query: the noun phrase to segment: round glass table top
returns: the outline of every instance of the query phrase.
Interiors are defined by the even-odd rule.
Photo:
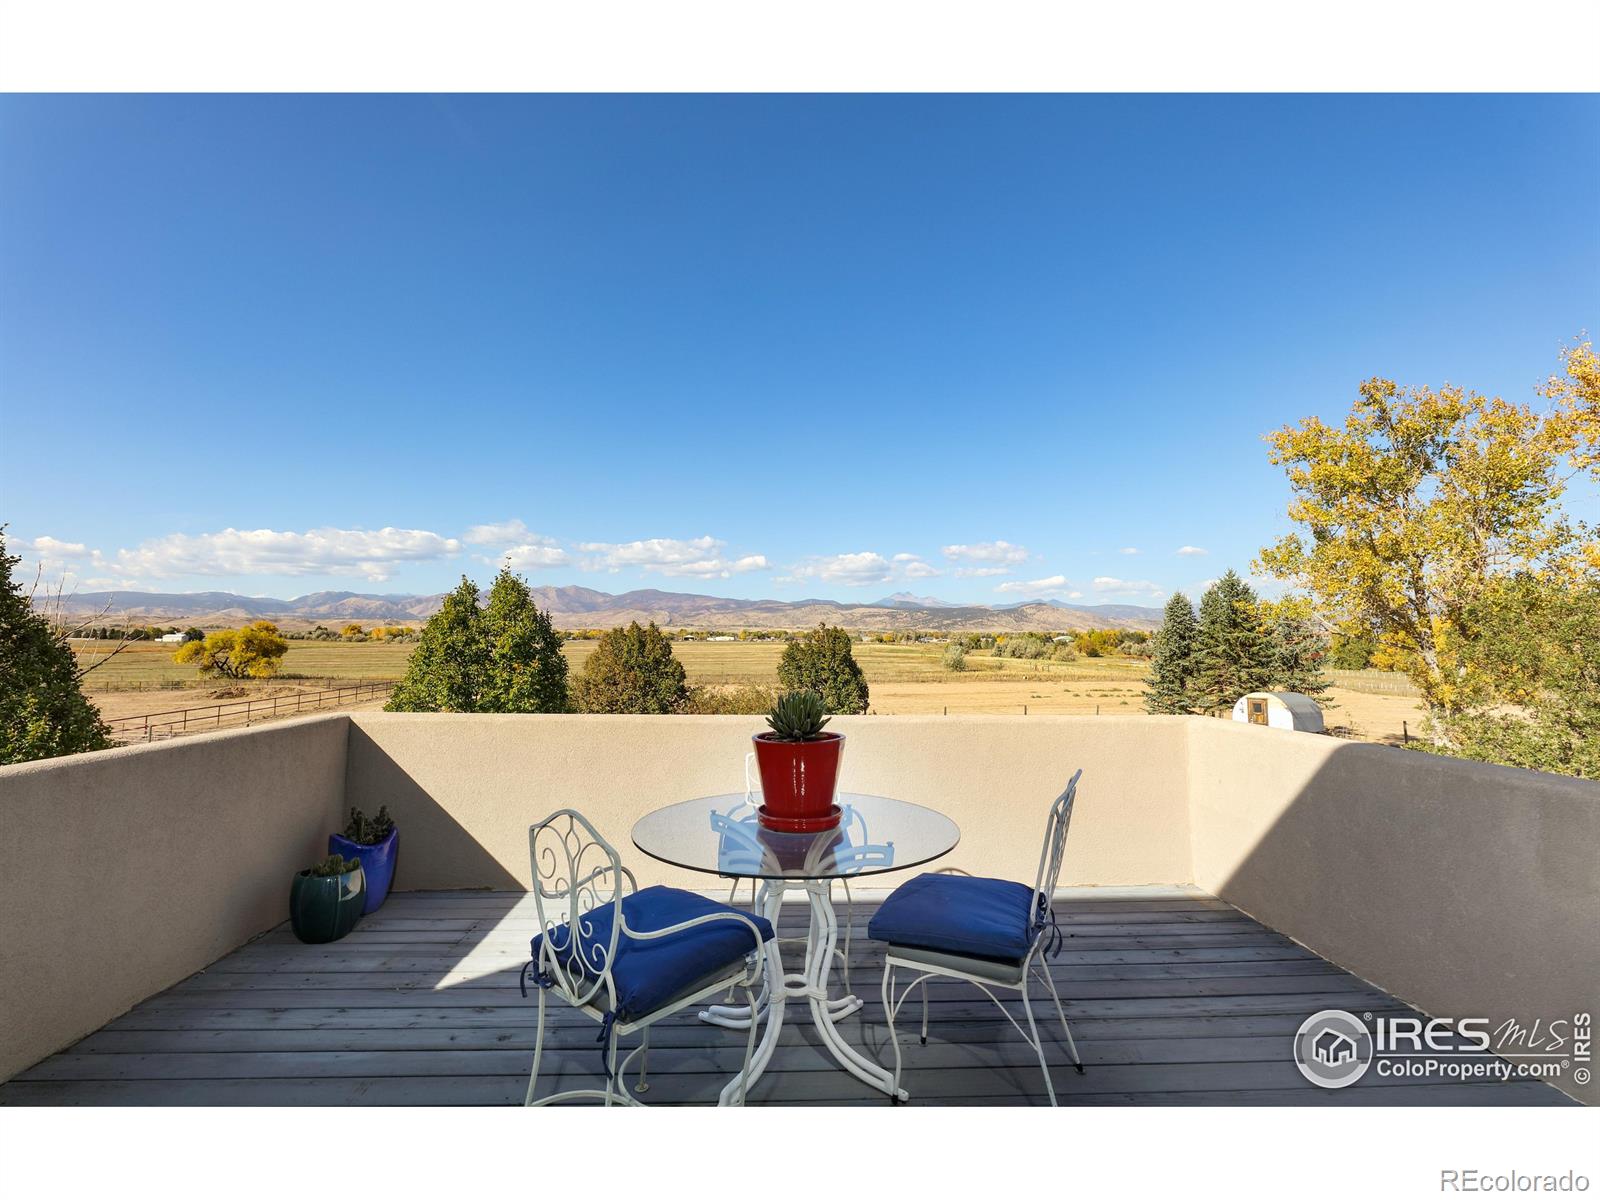
[[[835,798],[842,812],[837,828],[818,833],[787,833],[766,829],[759,823],[755,805],[760,804],[760,794],[735,793],[694,799],[656,810],[635,823],[631,840],[645,855],[673,865],[728,877],[811,880],[862,876],[915,867],[949,853],[959,842],[960,830],[952,820],[929,808],[890,798],[839,792]]]

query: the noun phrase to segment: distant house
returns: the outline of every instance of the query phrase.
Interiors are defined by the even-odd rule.
[[[157,640],[164,643],[180,643],[184,641],[185,635],[181,632],[162,634]]]
[[[705,639],[714,642],[731,642],[737,640],[733,635],[715,635]]]

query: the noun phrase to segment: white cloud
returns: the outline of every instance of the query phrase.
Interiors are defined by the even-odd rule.
[[[94,552],[94,564],[129,578],[167,579],[188,576],[267,576],[342,575],[361,576],[373,582],[386,581],[401,564],[440,559],[460,552],[461,542],[432,532],[387,527],[377,530],[323,528],[304,532],[232,529],[196,535],[172,534],[143,542],[136,548],[118,550],[113,557]]]
[[[1124,555],[1137,555],[1142,552],[1136,547],[1123,547],[1118,552]]]
[[[496,566],[503,563],[515,570],[535,569],[566,565],[571,558],[555,538],[534,533],[519,518],[508,521],[472,526],[462,536],[462,540],[470,545],[499,547],[498,552],[476,555],[479,561]]]
[[[1030,581],[1010,581],[997,585],[996,592],[1011,594],[1022,594],[1032,597],[1057,596],[1066,593],[1076,596],[1069,581],[1061,574]]]
[[[508,546],[500,556],[485,555],[479,556],[482,561],[497,564],[503,561],[514,570],[565,565],[570,561],[569,555],[549,538]]]
[[[82,558],[88,555],[86,544],[65,542],[47,535],[30,540],[20,540],[15,544],[20,548],[30,550],[42,558]]]
[[[792,567],[789,574],[777,582],[795,582],[805,579],[814,579],[851,586],[888,582],[893,576],[894,567],[889,560],[874,552],[857,552],[812,558]]]
[[[968,578],[986,578],[1010,574],[1010,569],[1005,567],[960,567],[953,572],[957,577]]]
[[[1184,545],[1174,552],[1180,556],[1193,557],[1204,556],[1210,552],[1204,548],[1190,545]]]
[[[917,555],[908,553],[900,553],[893,556],[895,567],[906,579],[919,579],[935,577],[943,573]]]
[[[532,533],[521,519],[512,519],[507,521],[471,526],[462,536],[462,541],[472,545],[520,545],[533,544],[551,546],[556,544],[556,540]]]
[[[997,541],[971,544],[956,544],[944,546],[941,552],[949,559],[960,561],[1016,565],[1026,561],[1029,556],[1028,549],[998,539]]]
[[[1152,581],[1146,580],[1125,580],[1112,577],[1101,576],[1092,580],[1091,586],[1094,591],[1103,593],[1136,594],[1158,597],[1165,594],[1164,589]]]
[[[768,569],[770,564],[764,555],[746,555],[731,560],[723,556],[726,542],[707,536],[686,540],[663,538],[645,539],[627,543],[580,542],[577,549],[590,556],[581,563],[584,569],[618,571],[629,568],[675,577],[726,578],[737,573]]]

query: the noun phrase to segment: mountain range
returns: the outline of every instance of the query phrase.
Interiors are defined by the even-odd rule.
[[[877,631],[930,630],[1066,631],[1093,628],[1155,629],[1161,624],[1161,609],[1130,605],[1073,605],[1054,600],[1033,600],[999,606],[961,605],[901,592],[870,603],[853,604],[827,600],[747,600],[643,589],[616,595],[578,586],[531,588],[538,606],[548,610],[559,627],[594,628],[647,620],[666,627],[722,630],[753,629],[800,629],[822,622],[852,629]],[[74,615],[105,613],[106,622],[185,623],[216,626],[267,618],[283,623],[369,622],[417,622],[439,610],[443,595],[318,592],[288,599],[219,592],[169,593],[134,591],[102,591],[65,597],[62,606]]]

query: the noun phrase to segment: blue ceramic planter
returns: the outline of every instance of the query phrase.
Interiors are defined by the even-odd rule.
[[[382,841],[373,845],[361,845],[338,834],[330,835],[328,843],[329,854],[339,853],[347,859],[356,859],[361,862],[366,881],[365,915],[374,912],[384,903],[393,881],[398,851],[398,827]]]

